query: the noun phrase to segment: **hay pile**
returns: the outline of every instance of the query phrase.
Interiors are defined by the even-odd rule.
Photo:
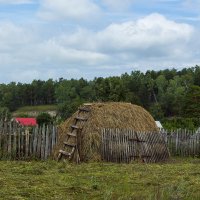
[[[152,132],[158,131],[158,129],[153,118],[146,110],[139,106],[128,103],[94,103],[89,106],[85,105],[80,107],[89,107],[91,111],[90,113],[85,113],[79,114],[79,116],[88,118],[87,122],[80,122],[76,125],[83,127],[82,131],[79,135],[78,139],[79,143],[78,147],[80,155],[82,161],[93,160],[100,160],[101,158],[100,149],[102,128],[111,128],[128,129],[132,129],[136,131],[143,131],[147,132],[154,131]],[[78,111],[71,116],[67,121],[60,125],[59,130],[58,146],[55,148],[55,152],[54,156],[57,156],[58,150],[63,148],[63,143],[66,137],[66,134],[71,131],[70,127],[74,122],[74,118],[78,115]]]

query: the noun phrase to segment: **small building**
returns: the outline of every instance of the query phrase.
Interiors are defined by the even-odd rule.
[[[160,130],[164,128],[163,127],[160,121],[155,121],[156,125]]]
[[[37,126],[37,123],[36,118],[15,118],[15,121],[19,124],[23,126]]]

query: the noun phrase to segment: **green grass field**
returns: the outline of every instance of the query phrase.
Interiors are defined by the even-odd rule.
[[[39,105],[37,106],[25,106],[18,109],[11,114],[14,116],[18,116],[16,117],[27,115],[30,117],[35,117],[35,113],[34,115],[33,113],[37,112],[38,114],[44,112],[52,111],[56,111],[58,110],[58,106],[56,105]]]
[[[25,106],[20,108],[15,112],[26,112],[37,111],[41,112],[48,111],[52,111],[57,110],[57,105],[39,105],[37,106]]]
[[[0,161],[0,199],[7,200],[21,199],[25,200],[56,199],[61,200],[76,199],[80,200],[89,199],[114,199],[112,200],[122,199],[126,200],[130,199],[141,200],[167,199],[171,200],[196,199],[200,200],[200,160],[194,159],[180,160],[172,161],[167,164],[144,164],[140,163],[126,164],[100,163],[86,163],[78,165],[65,163],[58,163],[54,161],[40,162],[27,162],[17,161],[19,162]]]

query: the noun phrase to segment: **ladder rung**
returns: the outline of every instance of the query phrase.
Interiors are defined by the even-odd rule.
[[[67,142],[64,142],[64,145],[71,147],[75,147],[77,145],[75,144],[71,144]]]
[[[65,152],[67,151],[59,150],[59,153],[64,155],[67,156],[71,156],[71,153]]]
[[[79,111],[88,112],[90,112],[90,109],[82,107],[83,108],[79,108]]]
[[[74,125],[72,125],[71,128],[76,129],[80,129],[78,126]]]
[[[86,119],[88,118],[78,117],[78,116],[74,118],[77,120],[84,121],[88,120]]]
[[[67,135],[74,137],[78,136],[77,135],[73,133],[69,133],[71,132],[67,133]]]

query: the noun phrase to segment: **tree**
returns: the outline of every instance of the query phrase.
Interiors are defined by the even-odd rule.
[[[54,83],[52,79],[50,79],[46,81],[43,85],[41,89],[42,89],[43,101],[44,104],[51,104],[55,103],[55,90]]]
[[[185,107],[184,111],[184,115],[187,117],[195,117],[200,118],[200,86],[191,86],[188,91],[186,95]]]
[[[155,82],[157,90],[158,96],[157,94],[158,101],[162,101],[162,99],[164,96],[167,89],[167,87],[169,83],[166,79],[164,75],[160,75],[156,78]]]
[[[162,109],[160,104],[158,103],[154,103],[156,104],[151,105],[149,110],[151,114],[154,118],[154,119],[159,121],[163,119],[164,117],[164,113]]]
[[[165,111],[165,115],[168,116],[180,116],[182,113],[183,108],[185,99],[186,88],[184,84],[183,85],[183,81],[179,76],[175,76],[171,81],[170,79],[165,92],[164,92],[160,101],[162,107]]]
[[[8,108],[6,107],[0,107],[0,120],[3,121],[7,121],[11,119],[11,114]]]
[[[196,66],[194,70],[194,84],[200,86],[200,66]]]

